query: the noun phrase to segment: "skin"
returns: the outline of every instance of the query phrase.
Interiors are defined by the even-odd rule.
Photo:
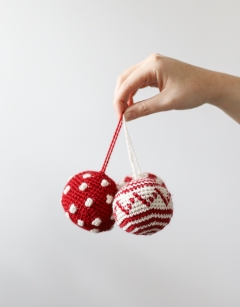
[[[114,105],[116,112],[119,118],[123,112],[127,121],[158,112],[172,110],[181,110],[195,108],[207,103],[218,107],[240,124],[240,77],[230,75],[205,69],[195,66],[158,54],[152,54],[141,62],[127,69],[118,77],[114,94]],[[149,86],[159,88],[159,94],[146,100],[134,103],[133,98],[138,90]]]

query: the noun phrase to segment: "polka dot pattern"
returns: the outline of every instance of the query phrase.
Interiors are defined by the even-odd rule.
[[[74,176],[69,180],[64,189],[62,194],[61,203],[65,212],[72,222],[78,226],[93,233],[97,233],[110,230],[114,224],[114,220],[111,218],[113,214],[112,207],[112,202],[117,190],[116,183],[103,172],[89,171],[85,171]]]

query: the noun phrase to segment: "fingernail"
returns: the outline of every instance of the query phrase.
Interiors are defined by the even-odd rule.
[[[136,114],[132,111],[128,111],[130,112],[125,112],[124,115],[126,121],[130,121],[136,118]]]

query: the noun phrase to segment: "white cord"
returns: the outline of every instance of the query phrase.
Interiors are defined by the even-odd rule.
[[[123,125],[125,133],[127,145],[127,149],[130,163],[133,173],[134,177],[134,179],[136,179],[140,177],[141,171],[137,160],[136,155],[134,151],[130,137],[128,132],[124,115],[123,116]]]

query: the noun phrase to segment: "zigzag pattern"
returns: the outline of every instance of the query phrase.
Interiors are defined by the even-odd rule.
[[[173,213],[173,206],[171,196],[166,187],[165,184],[159,183],[154,179],[150,178],[144,178],[142,179],[132,180],[116,194],[113,204],[114,217],[118,225],[124,230],[131,233],[139,235],[150,235],[164,228],[171,220]]]

